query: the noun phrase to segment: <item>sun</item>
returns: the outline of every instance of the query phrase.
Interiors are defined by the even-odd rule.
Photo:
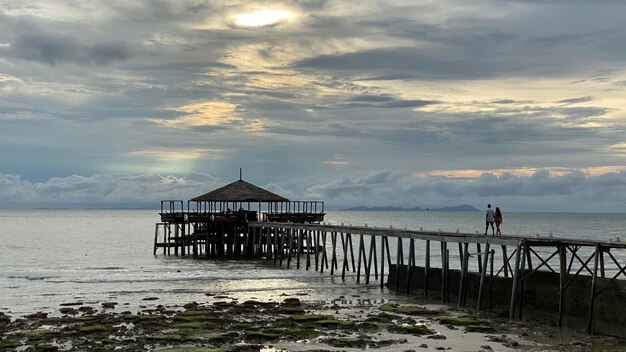
[[[277,24],[283,22],[287,22],[295,18],[295,14],[291,12],[286,10],[269,9],[265,9],[254,12],[248,13],[244,13],[234,16],[235,21],[237,25],[245,27],[260,27],[272,25]]]

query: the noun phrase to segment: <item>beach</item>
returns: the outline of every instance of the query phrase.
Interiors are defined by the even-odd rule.
[[[13,351],[151,351],[247,351],[264,352],[287,351],[357,351],[368,349],[383,351],[618,351],[626,347],[626,341],[608,337],[591,337],[575,331],[561,332],[551,325],[512,321],[492,313],[475,314],[472,310],[461,310],[447,306],[420,302],[415,297],[398,295],[393,299],[370,300],[368,288],[346,290],[334,299],[327,301],[312,300],[306,292],[278,295],[276,299],[257,300],[250,293],[239,296],[206,293],[203,301],[169,306],[161,305],[157,296],[144,297],[139,311],[126,310],[127,302],[67,302],[59,306],[55,314],[40,312],[18,317],[0,316],[0,350]]]

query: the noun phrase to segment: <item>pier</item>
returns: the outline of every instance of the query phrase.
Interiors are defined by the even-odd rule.
[[[461,307],[471,307],[478,311],[505,305],[509,319],[522,319],[525,307],[553,310],[559,327],[568,315],[584,316],[587,333],[597,331],[624,336],[626,323],[626,285],[622,278],[626,277],[625,243],[618,241],[598,241],[548,237],[494,236],[465,233],[329,224],[324,223],[324,203],[319,201],[290,201],[273,193],[261,198],[259,189],[255,199],[239,196],[238,200],[226,197],[234,188],[253,186],[239,181],[189,201],[185,210],[183,201],[161,201],[161,222],[155,225],[154,255],[160,250],[166,255],[217,257],[236,257],[268,261],[279,267],[312,270],[352,280],[364,285],[378,285]]]

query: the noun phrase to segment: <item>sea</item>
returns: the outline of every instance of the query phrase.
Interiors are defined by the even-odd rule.
[[[333,300],[352,290],[363,299],[385,299],[399,294],[373,283],[369,286],[357,284],[353,273],[344,280],[339,277],[313,271],[280,268],[265,262],[152,255],[155,225],[159,220],[158,211],[144,210],[0,210],[0,311],[15,317],[39,311],[58,314],[59,304],[77,302],[98,306],[105,302],[117,302],[119,309],[135,311],[145,308],[147,304],[179,305],[193,301],[202,302],[212,297],[231,296],[242,299],[279,300],[285,296],[300,296],[315,300]],[[626,214],[610,213],[504,213],[503,235],[515,236],[589,239],[612,243],[626,241]],[[325,223],[372,227],[471,233],[484,233],[484,214],[479,212],[419,212],[331,211],[326,214]],[[615,255],[619,260],[626,259],[623,250]],[[433,246],[432,257],[437,258],[437,246]]]

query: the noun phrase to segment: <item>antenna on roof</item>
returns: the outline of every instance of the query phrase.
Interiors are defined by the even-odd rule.
[[[242,180],[242,168],[240,168],[239,172],[240,170],[240,180]]]

